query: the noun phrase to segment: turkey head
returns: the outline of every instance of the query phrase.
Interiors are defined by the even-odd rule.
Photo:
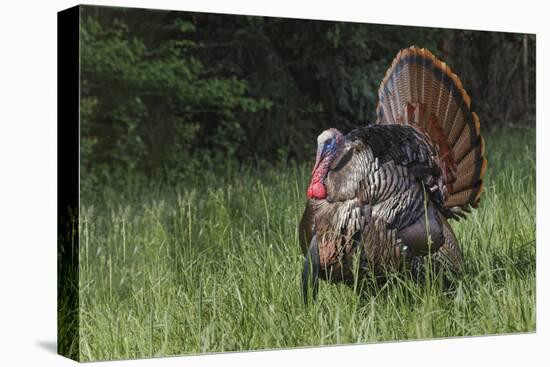
[[[344,138],[341,132],[335,128],[331,128],[322,132],[317,139],[317,148],[316,161],[312,173],[312,178],[307,190],[307,196],[311,199],[325,199],[327,196],[327,191],[324,182],[328,172],[331,162],[342,152],[343,148]]]

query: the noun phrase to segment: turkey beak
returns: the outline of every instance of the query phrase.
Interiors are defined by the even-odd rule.
[[[317,151],[316,160],[314,167],[312,171],[312,175],[314,174],[318,167],[324,156],[325,150],[324,152],[323,146],[319,146]]]

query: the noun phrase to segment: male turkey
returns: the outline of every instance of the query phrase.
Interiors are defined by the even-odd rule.
[[[378,273],[407,266],[414,274],[423,256],[434,254],[433,259],[454,273],[460,270],[462,259],[459,244],[447,220],[463,218],[470,209],[478,206],[482,189],[482,181],[487,165],[478,116],[470,110],[470,98],[462,86],[460,79],[442,62],[426,49],[411,47],[399,52],[380,85],[376,124],[358,128],[344,135],[336,129],[329,129],[319,135],[316,161],[307,193],[308,201],[299,226],[300,244],[305,257],[302,283],[305,302],[310,281],[313,285],[314,298],[317,291],[319,277],[334,282],[353,282],[353,256],[359,250],[359,270],[369,268]]]

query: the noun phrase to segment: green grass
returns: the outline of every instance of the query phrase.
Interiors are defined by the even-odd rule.
[[[506,130],[486,135],[489,164],[484,195],[480,207],[466,221],[451,222],[466,256],[466,272],[453,294],[447,296],[436,286],[421,286],[403,277],[392,277],[385,286],[360,294],[345,286],[321,283],[319,299],[313,306],[303,307],[300,289],[302,259],[297,237],[297,224],[304,206],[305,191],[311,166],[285,165],[267,169],[231,169],[223,175],[200,173],[175,187],[132,185],[121,191],[104,188],[81,203],[80,247],[80,358],[85,361],[227,351],[308,346],[533,331],[535,327],[535,130]]]

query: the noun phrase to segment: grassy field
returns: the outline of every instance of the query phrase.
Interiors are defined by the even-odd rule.
[[[361,295],[346,286],[322,283],[318,301],[311,307],[303,306],[300,289],[301,256],[296,227],[305,203],[305,191],[311,167],[288,165],[267,169],[231,169],[224,175],[198,174],[175,187],[129,185],[127,190],[117,191],[106,188],[81,204],[80,293],[80,351],[82,361],[120,359],[181,354],[338,344],[535,331],[535,130],[502,130],[486,136],[489,167],[480,208],[465,221],[451,222],[466,256],[466,272],[453,294],[445,296],[437,286],[421,286],[403,277],[394,277],[383,287]]]

